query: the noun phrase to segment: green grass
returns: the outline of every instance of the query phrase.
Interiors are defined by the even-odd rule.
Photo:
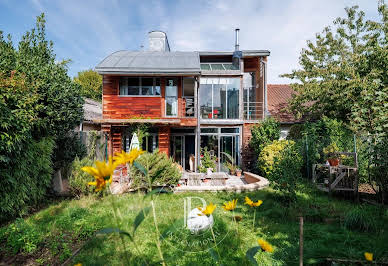
[[[218,246],[223,265],[249,265],[249,261],[245,258],[245,253],[248,249],[257,245],[257,239],[263,238],[271,243],[275,248],[274,253],[257,253],[256,258],[259,265],[294,265],[298,263],[299,245],[299,229],[298,216],[303,215],[305,220],[304,229],[304,264],[318,264],[326,257],[359,260],[364,260],[363,255],[366,251],[374,253],[374,258],[378,261],[388,261],[388,210],[367,205],[363,206],[349,202],[330,198],[307,185],[300,185],[298,189],[298,202],[288,206],[282,202],[282,195],[270,189],[249,193],[236,194],[226,193],[203,193],[161,194],[156,199],[156,211],[160,231],[164,233],[176,219],[183,218],[183,203],[186,196],[198,196],[217,205],[214,215],[215,222],[214,231],[219,242]],[[77,200],[67,200],[49,207],[25,219],[19,219],[8,225],[0,228],[0,262],[19,264],[27,263],[39,265],[56,264],[63,262],[79,247],[84,246],[71,263],[81,263],[85,265],[125,265],[124,250],[118,234],[111,234],[94,237],[95,231],[107,227],[116,227],[111,202],[114,197],[122,220],[121,229],[132,232],[132,226],[136,216],[142,207],[149,206],[150,199],[143,200],[143,196],[135,193],[117,196],[108,196],[103,198],[87,197]],[[162,241],[162,249],[167,265],[216,265],[208,250],[212,245],[210,232],[198,235],[192,235],[183,229]],[[135,245],[126,237],[126,252],[132,265],[141,264],[145,261],[150,265],[158,265],[159,259],[156,244],[156,235],[151,212],[138,228],[135,235]],[[231,219],[232,213],[224,211],[221,207],[222,203],[238,197],[238,207],[234,213],[243,217],[242,221],[238,223],[238,231]],[[253,213],[249,207],[243,204],[245,196],[264,201],[256,213],[256,230],[252,229]],[[193,200],[192,208],[201,204]]]

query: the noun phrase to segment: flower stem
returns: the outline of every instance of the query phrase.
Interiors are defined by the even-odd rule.
[[[254,212],[253,221],[253,229],[255,232],[255,222],[256,212],[256,208],[254,208]]]
[[[159,254],[160,257],[162,261],[162,265],[165,266],[166,264],[164,260],[163,254],[161,248],[159,236],[159,232],[157,223],[156,216],[155,208],[153,199],[152,198],[151,203],[152,209],[154,221],[155,228],[156,230],[156,234],[157,246]]]
[[[232,213],[235,224],[238,236],[239,236],[239,231],[236,217],[234,212],[234,208],[232,211]]]
[[[216,249],[219,259],[221,259],[221,258],[218,248],[215,237],[213,229],[213,228],[212,224],[210,227],[213,239]]]
[[[111,201],[114,212],[114,216],[116,223],[117,228],[120,229],[120,223],[118,219],[117,210],[116,202],[115,201],[115,195],[111,195],[112,200]],[[130,265],[128,255],[126,251],[127,250],[125,242],[122,234],[120,233],[119,232],[119,237],[120,237],[123,248],[124,249],[124,253],[127,265]]]

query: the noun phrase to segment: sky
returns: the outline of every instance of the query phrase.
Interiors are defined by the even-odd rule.
[[[367,19],[378,19],[377,0],[240,0],[150,1],[145,0],[129,1],[113,0],[109,1],[91,0],[0,0],[0,30],[12,36],[14,43],[18,42],[23,34],[35,25],[36,16],[43,12],[46,16],[47,38],[53,41],[57,60],[71,59],[69,66],[69,76],[75,76],[80,71],[93,68],[108,55],[119,50],[140,50],[143,45],[147,50],[148,42],[147,33],[152,30],[161,30],[167,33],[170,46],[172,51],[234,51],[234,28],[240,28],[240,49],[270,50],[271,54],[268,59],[268,84],[285,84],[291,81],[278,76],[299,68],[298,61],[301,49],[306,46],[306,40],[313,40],[316,33],[322,31],[325,26],[330,26],[335,18],[345,16],[345,7],[357,5],[365,12]]]

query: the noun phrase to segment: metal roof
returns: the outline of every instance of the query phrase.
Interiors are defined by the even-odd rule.
[[[199,74],[201,70],[199,56],[198,52],[169,52],[147,51],[118,51],[108,56],[95,67],[96,71],[101,74],[120,74],[124,73],[129,74],[133,73],[134,74],[140,73],[147,74],[175,74],[179,73],[186,74]]]

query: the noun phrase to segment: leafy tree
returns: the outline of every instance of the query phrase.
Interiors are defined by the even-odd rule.
[[[102,92],[102,76],[96,72],[92,70],[87,70],[79,72],[78,73],[77,77],[74,78],[74,80],[77,84],[81,85],[81,95],[84,97],[96,100],[101,102]]]
[[[278,121],[277,121],[273,118],[269,118],[259,124],[254,126],[251,131],[252,136],[250,141],[250,145],[254,150],[257,156],[258,156],[264,147],[272,142],[272,141],[277,140],[280,138],[280,125]]]
[[[379,1],[378,10],[380,17],[379,21],[364,20],[364,11],[359,11],[357,6],[345,9],[347,14],[346,18],[337,18],[334,22],[334,27],[326,27],[322,32],[317,34],[315,41],[307,41],[307,48],[302,50],[299,62],[302,68],[282,76],[297,80],[292,86],[296,93],[290,101],[290,108],[297,116],[309,114],[313,118],[318,118],[325,115],[331,118],[336,118],[348,123],[354,132],[360,135],[368,136],[368,142],[370,146],[370,174],[371,182],[379,186],[383,198],[388,189],[387,167],[387,160],[383,160],[384,156],[388,151],[386,143],[388,143],[388,41],[388,9],[384,1]]]

